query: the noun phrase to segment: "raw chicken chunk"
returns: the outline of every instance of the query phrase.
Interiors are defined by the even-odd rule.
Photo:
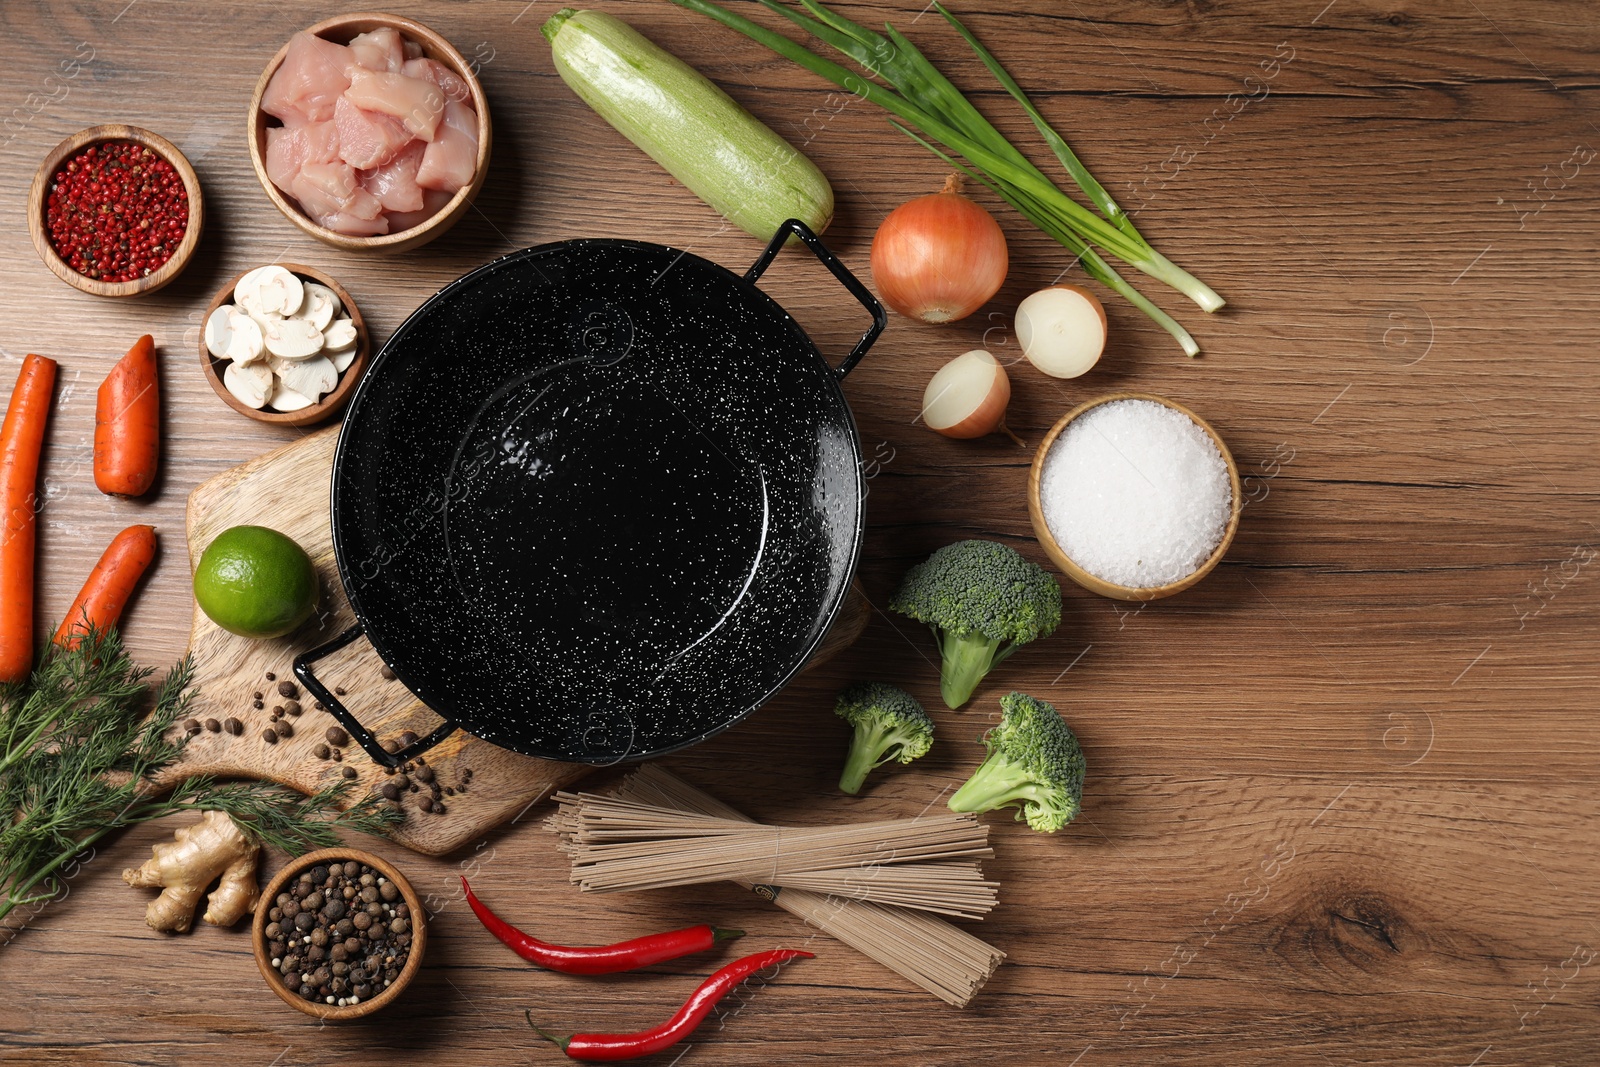
[[[470,91],[465,81],[444,64],[430,58],[407,59],[401,71],[407,76],[431,81],[442,90],[447,98],[462,103],[470,103]]]
[[[452,192],[470,183],[474,175],[478,145],[476,113],[470,108],[452,100],[447,105],[435,139],[427,146],[416,180],[422,187]]]
[[[267,147],[265,161],[269,177],[278,188],[286,192],[292,192],[292,181],[306,162],[331,162],[339,158],[339,135],[335,125],[332,121],[307,123],[294,126],[272,127],[266,130]]]
[[[388,212],[387,216],[392,232],[399,232],[421,224],[429,220],[453,200],[455,194],[431,189],[423,189],[423,207],[420,211],[400,212]]]
[[[357,169],[370,169],[387,163],[403,148],[413,140],[411,133],[399,120],[389,115],[361,110],[345,96],[341,96],[335,106],[333,122],[338,131],[339,159]]]
[[[311,215],[313,221],[325,228],[350,236],[369,236],[382,235],[391,232],[391,225],[389,219],[381,213],[372,219],[365,219],[344,213],[335,213],[331,215]]]
[[[363,68],[380,72],[399,72],[405,60],[403,41],[398,30],[392,27],[381,27],[354,37],[347,46],[352,61]]]
[[[374,169],[363,171],[360,177],[362,187],[377,197],[386,212],[416,212],[424,207],[424,192],[415,179],[426,148],[423,142],[413,142],[385,164]]]
[[[269,82],[262,99],[261,109],[288,125],[309,121],[326,121],[332,118],[336,99],[349,88],[350,80],[345,71],[351,64],[348,49],[302,31],[291,38],[284,60]]]
[[[382,210],[378,199],[359,185],[354,169],[345,164],[337,163],[306,163],[292,182],[292,192],[303,208],[313,215],[332,215],[343,214],[366,220],[376,219]]]
[[[361,69],[353,69],[350,84],[345,93],[347,100],[364,110],[379,112],[399,119],[411,133],[425,141],[433,141],[444,110],[445,96],[432,81],[408,77],[398,73],[379,73]]]

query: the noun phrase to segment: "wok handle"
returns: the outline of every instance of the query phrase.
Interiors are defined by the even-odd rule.
[[[881,304],[872,294],[829,250],[815,233],[801,220],[792,218],[785,221],[744,277],[747,282],[756,283],[791,235],[802,241],[872,316],[873,322],[840,365],[834,371],[841,380],[852,370],[886,327],[888,321],[886,312]]]
[[[362,625],[357,623],[323,645],[296,656],[293,662],[293,672],[307,690],[321,702],[371,758],[381,766],[397,768],[432,748],[457,729],[456,725],[447,721],[426,736],[395,753],[387,752],[374,734],[357,719],[315,675],[312,668],[315,662],[347,646],[364,634]]]

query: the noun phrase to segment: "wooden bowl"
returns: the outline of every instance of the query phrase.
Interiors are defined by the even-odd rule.
[[[106,124],[85,129],[61,142],[43,160],[34,177],[29,193],[28,224],[32,241],[42,261],[61,280],[87,293],[109,297],[138,296],[159,290],[177,277],[191,260],[202,232],[204,217],[203,195],[197,175],[190,163],[172,143],[156,134],[138,127],[120,124]],[[57,253],[49,238],[46,223],[47,200],[51,181],[59,166],[69,157],[91,144],[120,140],[136,142],[157,153],[173,166],[183,181],[188,199],[189,215],[185,234],[176,251],[160,268],[145,277],[122,282],[107,282],[90,278],[76,271]]]
[[[1028,485],[1029,513],[1037,539],[1055,565],[1081,587],[1107,597],[1125,601],[1150,601],[1170,596],[1193,586],[1215,568],[1225,554],[1238,528],[1242,507],[1240,479],[1235,461],[1223,440],[1210,424],[1183,405],[1157,395],[1133,392],[1115,392],[1088,401],[1071,410],[1054,425],[1039,446],[1030,471]],[[1220,541],[1205,561],[1193,572],[1178,580],[1161,586],[1133,587],[1107,581],[1088,572],[1070,558],[1055,539],[1044,517],[1040,501],[1040,481],[1044,460],[1059,436],[1071,422],[1091,409],[1110,402],[1129,399],[1152,401],[1180,412],[1202,428],[1210,437],[1224,460],[1230,480],[1232,500],[1230,517]]]
[[[304,427],[316,424],[339,412],[348,402],[369,361],[371,353],[371,342],[364,319],[346,290],[334,279],[321,271],[297,263],[278,263],[298,277],[324,285],[335,293],[353,322],[357,336],[355,358],[340,376],[334,390],[312,405],[294,412],[283,412],[251,408],[239,401],[225,386],[223,376],[226,362],[213,356],[205,345],[205,324],[217,308],[232,301],[234,288],[247,271],[235,276],[213,299],[207,308],[202,323],[199,351],[203,372],[216,394],[235,411],[257,421],[285,427]]]
[[[316,851],[292,860],[274,876],[263,892],[255,912],[252,927],[252,947],[257,964],[268,986],[285,1002],[311,1016],[330,1021],[343,1021],[360,1018],[381,1010],[396,999],[419,970],[426,946],[427,935],[426,914],[419,898],[406,878],[384,859],[365,851],[341,847]],[[265,930],[274,900],[289,882],[315,865],[348,860],[368,865],[397,886],[411,913],[412,941],[406,963],[398,977],[379,994],[363,1002],[342,1007],[322,1001],[309,1001],[289,991],[271,962]]]
[[[251,159],[260,184],[278,209],[305,232],[328,244],[347,251],[401,252],[423,245],[447,231],[466,212],[486,177],[492,137],[487,101],[479,81],[468,62],[445,38],[419,22],[399,15],[365,12],[329,18],[306,28],[312,34],[343,45],[361,33],[385,26],[397,28],[404,37],[420,44],[425,55],[450,67],[467,85],[478,117],[478,150],[473,179],[431,218],[416,227],[397,233],[372,236],[348,236],[315,223],[271,181],[265,165],[268,125],[279,125],[278,120],[261,110],[261,101],[268,84],[288,53],[287,41],[263,70],[248,108],[248,130]]]

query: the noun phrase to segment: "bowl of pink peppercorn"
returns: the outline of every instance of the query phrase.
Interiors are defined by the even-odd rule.
[[[31,238],[42,261],[59,278],[84,292],[107,297],[136,296],[155,291],[170,283],[188,264],[201,236],[204,203],[197,174],[182,153],[169,141],[147,130],[118,123],[87,128],[61,142],[46,156],[35,175],[30,192],[28,220]]]

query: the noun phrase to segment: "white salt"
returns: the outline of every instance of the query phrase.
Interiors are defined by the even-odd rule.
[[[1222,540],[1232,507],[1232,490],[1225,461],[1209,433],[1182,412],[1152,401],[1128,399],[1101,404],[1075,419],[1053,444],[1041,468],[1039,502],[1049,530],[1066,555],[1087,572],[1106,581],[1138,588],[1161,586],[1189,576],[1202,565]]]

